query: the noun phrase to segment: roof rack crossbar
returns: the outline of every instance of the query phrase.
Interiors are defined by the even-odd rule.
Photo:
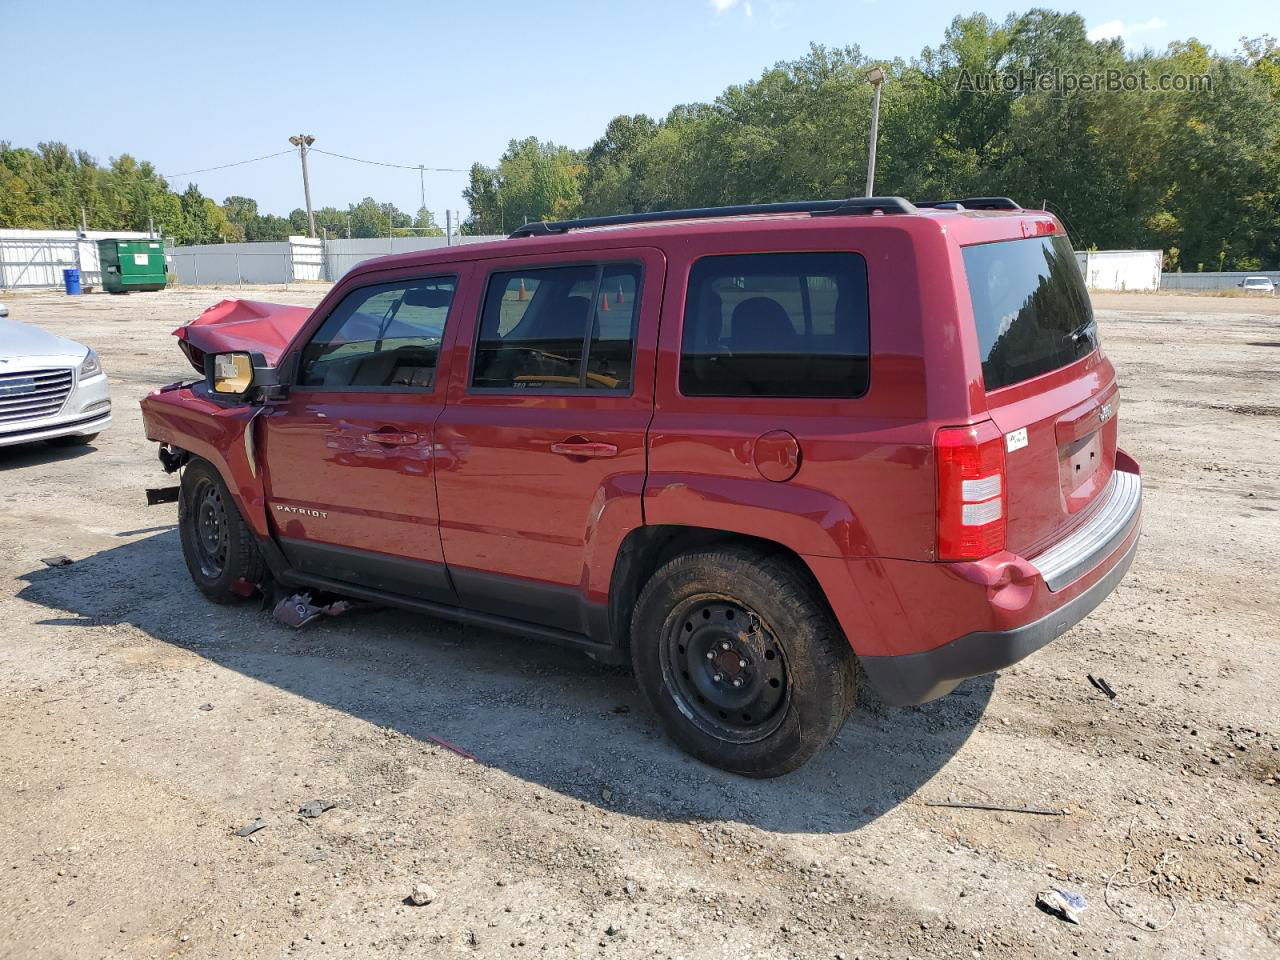
[[[556,235],[577,229],[657,222],[775,214],[807,213],[811,215],[841,215],[908,214],[917,209],[902,197],[865,197],[835,200],[786,202],[683,209],[531,223],[518,228],[510,234],[510,238]]]

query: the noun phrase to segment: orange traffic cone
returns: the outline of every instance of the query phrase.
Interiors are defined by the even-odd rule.
[[[624,295],[622,287],[620,285],[617,292],[616,299],[616,303],[621,306],[624,302]]]
[[[609,298],[607,294],[603,294],[601,302],[601,310],[605,312],[610,310],[609,302]]]
[[[527,300],[527,293],[524,279],[521,277],[518,293],[517,300],[522,301]]]

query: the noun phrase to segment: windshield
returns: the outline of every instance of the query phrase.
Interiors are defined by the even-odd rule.
[[[1090,300],[1075,256],[1065,236],[1013,240],[965,247],[963,253],[982,359],[983,377],[988,391],[1016,384],[1058,369],[1090,354],[1097,346],[1097,335]]]

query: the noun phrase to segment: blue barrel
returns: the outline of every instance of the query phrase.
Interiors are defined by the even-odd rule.
[[[63,275],[65,291],[67,295],[80,295],[82,292],[80,269],[63,269]]]

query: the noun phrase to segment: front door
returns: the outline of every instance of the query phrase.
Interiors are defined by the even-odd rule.
[[[618,544],[627,532],[641,525],[646,431],[652,414],[654,354],[665,262],[659,250],[639,248],[572,255],[511,258],[492,265],[485,278],[483,301],[474,329],[458,332],[472,344],[468,364],[454,363],[448,404],[436,424],[441,463],[437,476],[444,553],[462,605],[578,633],[591,634],[607,604],[607,585]]]
[[[342,296],[305,342],[293,365],[295,375],[285,400],[269,405],[259,420],[269,514],[280,545],[292,566],[303,573],[439,602],[453,602],[454,596],[443,561],[435,489],[434,424],[443,406],[444,387],[439,378],[441,346],[458,282],[457,275],[432,275],[355,287]]]

